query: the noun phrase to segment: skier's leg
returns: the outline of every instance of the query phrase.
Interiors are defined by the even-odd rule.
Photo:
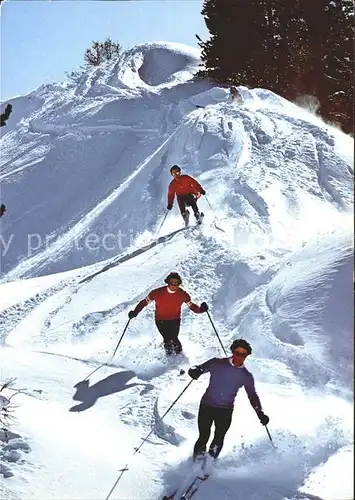
[[[225,408],[215,408],[215,419],[214,417],[215,430],[214,437],[209,448],[209,453],[212,457],[217,458],[223,446],[225,434],[226,434],[231,424],[232,418],[233,409]]]
[[[158,330],[159,332],[162,336],[164,340],[164,348],[166,352],[167,355],[171,355],[173,352],[173,346],[170,334],[169,321],[160,320],[156,320],[155,322]]]
[[[180,211],[182,216],[186,211],[187,204],[186,201],[186,197],[183,195],[177,195],[177,200]]]
[[[175,319],[177,320],[172,320],[169,322],[169,326],[170,330],[169,336],[171,340],[173,349],[176,355],[182,352],[182,346],[180,341],[178,338],[180,327],[180,319]]]
[[[160,330],[163,336],[164,340],[164,346],[167,351],[167,354],[173,354],[171,353],[179,354],[182,350],[182,346],[178,338],[179,331],[180,327],[180,319],[171,320],[159,321]]]
[[[199,211],[197,204],[197,199],[193,194],[189,194],[188,196],[187,194],[187,205],[192,207],[197,223],[200,224],[202,223],[202,219],[204,215],[203,213]]]
[[[194,446],[193,455],[195,457],[200,454],[205,452],[207,443],[210,436],[214,415],[213,408],[207,405],[200,404],[198,416],[198,424],[199,436]]]
[[[177,198],[178,203],[180,211],[185,223],[185,225],[188,225],[189,217],[190,214],[188,210],[187,209],[187,201],[186,196],[182,195],[178,195]]]
[[[189,194],[189,206],[191,206],[193,211],[196,218],[198,218],[200,214],[197,204],[196,198],[193,194]]]

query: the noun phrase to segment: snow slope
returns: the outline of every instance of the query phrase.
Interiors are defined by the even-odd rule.
[[[190,464],[186,461],[197,435],[196,414],[208,377],[195,381],[162,421],[161,417],[190,381],[180,370],[223,353],[207,316],[184,310],[180,335],[185,354],[169,360],[165,357],[150,307],[130,322],[113,361],[111,356],[127,323],[127,312],[151,289],[160,285],[172,269],[181,272],[184,287],[197,303],[208,301],[214,323],[227,352],[233,339],[242,336],[252,342],[253,354],[246,362],[254,375],[276,450],[271,445],[242,391],[238,396],[232,425],[213,477],[196,493],[196,499],[292,500],[297,499],[349,500],[352,496],[352,284],[353,240],[351,218],[353,191],[352,139],[268,90],[239,88],[245,104],[231,103],[227,89],[192,78],[199,62],[196,50],[177,44],[158,42],[135,46],[117,60],[83,74],[76,84],[66,82],[41,87],[30,94],[13,99],[14,112],[1,140],[1,199],[9,207],[1,222],[1,379],[13,377],[24,391],[17,396],[16,422],[11,427],[19,436],[0,446],[0,460],[6,496],[13,498],[106,498],[122,468],[128,465],[110,498],[158,498],[184,476]],[[170,179],[169,168],[174,162],[200,181],[208,194],[198,202],[206,215],[203,227],[184,230],[176,206],[157,235],[166,207],[166,190]],[[133,451],[154,430],[138,455]],[[85,378],[105,361],[109,364]]]

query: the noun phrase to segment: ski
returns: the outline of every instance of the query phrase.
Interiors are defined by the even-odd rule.
[[[196,476],[189,486],[188,487],[183,493],[180,497],[180,500],[188,500],[192,498],[192,497],[197,491],[202,483],[206,481],[209,477],[208,473],[203,475]]]
[[[209,469],[208,462],[208,457],[205,456],[201,462],[201,464],[196,464],[193,466],[199,465],[198,469],[194,473],[190,475],[190,479],[183,481],[173,492],[168,495],[163,496],[162,500],[190,500],[197,491],[203,482],[204,483],[210,476],[210,471],[205,469]]]

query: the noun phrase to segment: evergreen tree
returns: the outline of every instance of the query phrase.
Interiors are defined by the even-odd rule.
[[[268,27],[261,6],[261,2],[256,0],[239,0],[232,2],[228,0],[205,0],[202,13],[205,17],[206,24],[212,36],[209,41],[201,43],[202,53],[202,60],[206,65],[206,71],[201,71],[199,75],[210,77],[215,80],[236,83],[247,81],[250,86],[258,86],[264,84],[268,81],[267,69],[264,61],[269,58],[267,33]],[[259,71],[260,65],[265,71]],[[240,22],[242,12],[243,22]],[[249,36],[252,32],[253,36]],[[248,45],[246,48],[246,40]]]
[[[267,88],[289,99],[294,99],[303,95],[312,95],[318,99],[321,105],[320,111],[323,116],[341,123],[345,131],[352,132],[353,70],[353,5],[351,0],[205,0],[202,12],[211,35],[210,40],[198,43],[202,49],[202,61],[206,67],[197,74],[219,82]]]
[[[354,34],[353,15],[353,4],[351,0],[317,0],[311,9],[304,0],[303,10],[308,30],[308,43],[312,46],[311,63],[308,70],[304,72],[305,78],[304,86],[311,89],[318,98],[321,104],[321,114],[327,118],[340,124],[346,132],[351,132],[353,128],[353,38]]]
[[[119,56],[121,48],[118,42],[113,42],[110,38],[106,38],[104,42],[93,41],[91,49],[86,49],[84,57],[85,61],[88,65],[94,66],[98,66],[103,62],[111,59],[116,56]]]

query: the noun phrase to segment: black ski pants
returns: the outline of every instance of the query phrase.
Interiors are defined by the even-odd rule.
[[[201,453],[205,452],[207,443],[210,436],[212,424],[214,423],[215,427],[215,431],[214,436],[209,448],[209,454],[215,458],[217,458],[223,446],[225,436],[231,424],[233,411],[233,408],[228,408],[214,407],[201,403],[200,404],[198,418],[199,437],[195,444],[193,454],[196,456]]]
[[[186,195],[177,195],[177,200],[181,214],[183,214],[186,210],[186,206],[191,206],[195,215],[199,215],[199,210],[197,206],[196,199],[196,197],[192,194],[188,194]]]
[[[175,353],[176,355],[182,351],[182,346],[178,338],[180,327],[180,319],[175,319],[173,320],[156,320],[155,322],[158,330],[163,337],[164,341],[164,347],[168,355]]]

